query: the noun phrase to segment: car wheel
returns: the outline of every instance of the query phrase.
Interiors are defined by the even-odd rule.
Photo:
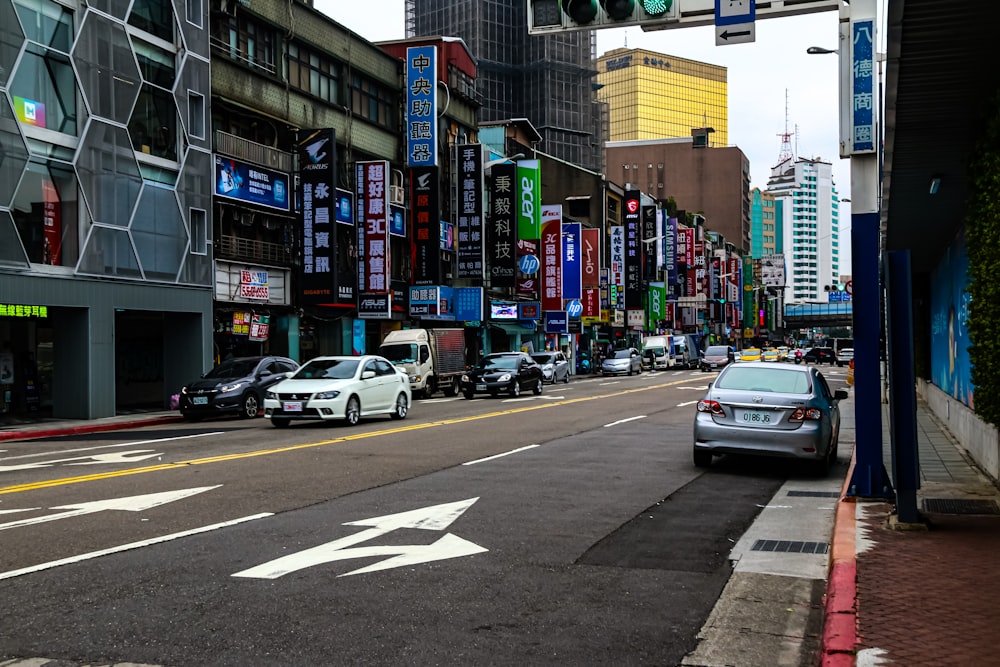
[[[710,467],[712,460],[712,456],[711,452],[699,450],[693,450],[693,461],[695,466],[699,468],[706,468]]]
[[[345,412],[345,420],[349,426],[353,426],[357,425],[360,419],[360,404],[359,400],[356,396],[352,396],[348,401]]]
[[[519,397],[521,393],[521,388],[519,380],[514,380],[512,384],[510,389],[510,393],[512,397]]]
[[[568,384],[570,380],[569,373],[568,372],[564,375],[563,382],[567,384]]]
[[[543,392],[543,383],[540,378],[533,389],[534,395],[541,395]]]
[[[242,418],[247,419],[257,418],[260,406],[258,397],[253,391],[245,393],[242,399],[239,416]]]
[[[474,396],[474,392],[470,391],[465,391],[464,390],[463,395],[466,400],[471,400]]]
[[[404,393],[400,393],[396,402],[395,408],[391,414],[391,419],[402,420],[407,416],[408,410],[408,404],[406,396]]]
[[[287,428],[290,423],[290,419],[284,418],[272,417],[271,420],[272,425],[277,428]]]
[[[459,390],[459,380],[455,378],[443,388],[444,394],[447,397],[452,397],[456,396]]]

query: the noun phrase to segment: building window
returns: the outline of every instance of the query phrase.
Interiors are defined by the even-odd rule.
[[[306,92],[331,104],[341,104],[341,70],[340,66],[321,54],[301,45],[292,43],[288,48],[288,82],[291,87]]]
[[[354,113],[383,127],[394,129],[396,124],[394,110],[398,105],[393,94],[372,81],[367,80],[359,76],[353,76],[351,82],[351,106]]]
[[[191,230],[191,244],[190,253],[194,255],[207,255],[207,212],[202,209],[193,208],[189,210],[189,215]]]
[[[190,135],[194,138],[203,139],[205,136],[205,96],[190,90],[188,92],[188,128]]]
[[[190,23],[200,28],[203,26],[203,20],[204,8],[202,0],[186,0],[185,6],[186,10],[186,20]]]
[[[270,74],[276,74],[275,60],[276,42],[275,31],[269,27],[255,22],[241,15],[237,17],[231,16],[212,21],[214,32],[211,40],[214,47],[221,51],[228,53],[229,58],[255,69],[261,69]]]

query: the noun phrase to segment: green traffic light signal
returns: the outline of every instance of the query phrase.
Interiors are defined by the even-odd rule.
[[[609,18],[619,21],[631,18],[634,11],[635,4],[635,0],[601,0],[602,5]]]
[[[671,9],[674,0],[640,0],[641,6],[645,13],[651,16],[659,16],[667,12]]]
[[[598,7],[597,0],[561,0],[562,9],[576,24],[586,24],[591,22],[596,18]]]

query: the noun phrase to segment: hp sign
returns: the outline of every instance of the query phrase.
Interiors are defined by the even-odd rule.
[[[578,300],[572,300],[566,303],[566,307],[567,313],[570,319],[578,319],[581,317],[583,310],[583,304]]]

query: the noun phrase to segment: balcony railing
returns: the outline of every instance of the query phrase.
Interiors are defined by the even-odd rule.
[[[215,150],[228,156],[284,172],[289,173],[293,170],[293,157],[292,153],[280,150],[261,144],[218,130],[215,133]]]
[[[254,261],[286,266],[290,265],[292,260],[292,253],[284,245],[232,236],[222,236],[220,240],[219,257],[244,261]]]

